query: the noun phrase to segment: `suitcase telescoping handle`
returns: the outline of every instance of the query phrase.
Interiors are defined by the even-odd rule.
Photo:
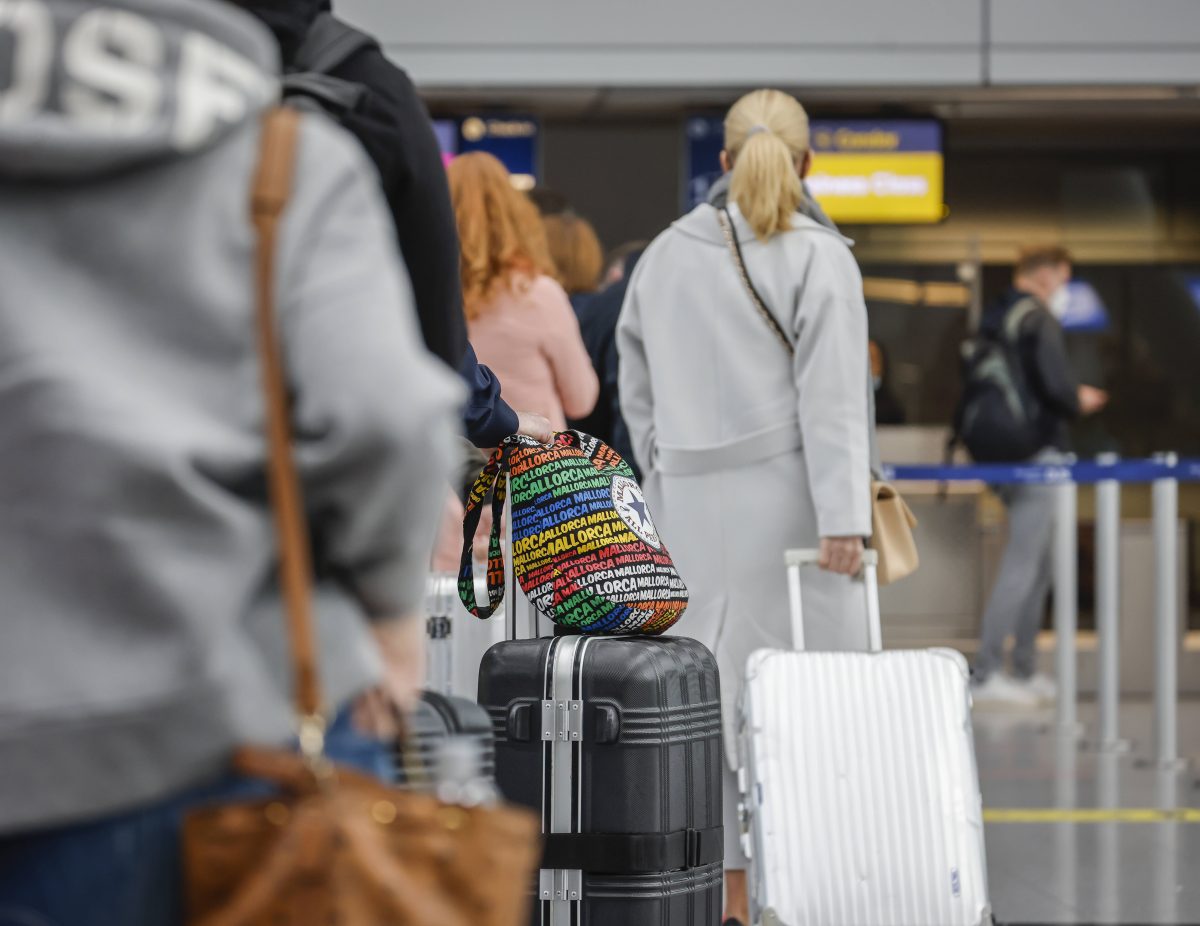
[[[788,581],[793,641],[795,651],[805,651],[804,621],[801,588],[801,569],[819,566],[820,551],[816,549],[794,549],[786,552],[785,556],[788,572]],[[882,651],[882,638],[877,575],[878,555],[876,551],[868,549],[863,552],[863,568],[860,576],[866,595],[868,623],[868,647],[871,652]]]

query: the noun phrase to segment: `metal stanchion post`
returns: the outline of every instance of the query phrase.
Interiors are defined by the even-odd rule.
[[[1054,824],[1054,859],[1052,875],[1056,888],[1056,896],[1060,897],[1063,903],[1075,908],[1078,904],[1079,890],[1080,827],[1074,823],[1065,821]],[[1079,801],[1078,789],[1080,756],[1074,739],[1064,736],[1054,740],[1055,762],[1054,808],[1068,811],[1077,809]]]
[[[1163,769],[1182,767],[1184,763],[1179,759],[1177,735],[1178,663],[1179,634],[1177,558],[1178,482],[1174,475],[1155,480],[1152,488],[1155,578],[1155,761]],[[1177,461],[1172,453],[1159,459],[1172,467]]]
[[[1192,881],[1194,875],[1183,874],[1194,870],[1194,863],[1186,860],[1192,857],[1186,842],[1181,843],[1181,825],[1176,822],[1170,822],[1159,826],[1153,845],[1153,855],[1147,858],[1148,867],[1154,871],[1152,895],[1154,899],[1153,906],[1146,912],[1160,923],[1178,923],[1185,920],[1181,906],[1185,884]],[[1157,809],[1174,812],[1185,801],[1176,768],[1169,764],[1161,767],[1156,771]],[[1181,871],[1181,859],[1184,864]]]
[[[1098,748],[1107,751],[1126,751],[1130,745],[1119,737],[1120,674],[1119,659],[1120,634],[1119,623],[1119,582],[1120,484],[1115,478],[1097,481],[1095,490],[1096,506],[1095,603],[1099,650],[1098,654],[1099,670],[1098,688],[1099,730]],[[1118,461],[1115,454],[1104,454],[1096,461],[1103,465],[1113,465]]]
[[[1054,619],[1056,638],[1056,663],[1058,690],[1056,726],[1060,735],[1073,737],[1078,735],[1077,700],[1077,485],[1068,479],[1055,487],[1054,594]]]
[[[1097,841],[1097,872],[1100,887],[1096,893],[1097,908],[1097,919],[1119,923],[1121,916],[1122,873],[1121,858],[1121,824],[1111,820],[1100,823]],[[1117,752],[1109,751],[1096,756],[1096,775],[1098,807],[1108,810],[1117,810],[1120,806],[1120,785],[1122,757]]]

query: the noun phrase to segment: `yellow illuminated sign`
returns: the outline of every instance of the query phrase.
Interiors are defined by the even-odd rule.
[[[929,120],[900,120],[876,122],[854,120],[841,123],[814,121],[811,128],[813,166],[807,180],[811,193],[834,221],[854,224],[877,223],[930,223],[940,221],[945,215],[940,125]]]
[[[822,154],[815,155],[812,170],[807,180],[810,189],[817,200],[834,221],[852,223],[895,222],[937,222],[943,217],[943,157],[936,153],[871,154]]]

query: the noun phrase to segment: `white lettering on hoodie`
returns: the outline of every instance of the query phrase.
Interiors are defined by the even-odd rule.
[[[161,26],[153,19],[131,11],[99,6],[88,10],[66,25],[59,53],[63,77],[59,106],[64,119],[114,135],[135,135],[150,130],[158,119],[167,122],[171,146],[182,152],[203,146],[224,126],[241,121],[252,108],[271,99],[277,84],[249,59],[204,33],[189,29],[180,38],[177,71],[168,72],[167,39]],[[56,61],[54,18],[45,0],[0,0],[0,42],[12,42],[12,63],[7,86],[0,86],[0,122],[19,122],[46,107]],[[166,88],[169,81],[174,81],[173,105]]]
[[[54,26],[50,10],[38,0],[0,0],[0,32],[8,32],[14,45],[9,86],[0,90],[0,121],[21,119],[38,111],[44,104],[49,87],[53,63]]]
[[[260,71],[252,62],[204,34],[193,32],[183,36],[178,84],[179,92],[178,109],[172,135],[176,147],[185,150],[197,147],[207,141],[217,130],[222,122],[235,123],[245,116],[252,102],[260,102],[271,90]]]
[[[73,24],[63,44],[63,67],[70,80],[62,94],[65,111],[94,126],[115,133],[137,134],[149,129],[161,109],[163,93],[160,72],[164,62],[166,45],[161,31],[146,18],[127,11],[101,8],[88,11]]]

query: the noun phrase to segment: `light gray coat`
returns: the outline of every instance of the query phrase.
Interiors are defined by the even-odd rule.
[[[843,236],[798,213],[791,230],[760,243],[735,205],[730,208],[752,281],[796,347],[794,362],[756,310],[737,273],[712,206],[705,204],[679,220],[651,244],[633,275],[617,331],[621,401],[656,522],[690,591],[690,605],[678,631],[698,638],[713,650],[720,664],[727,751],[733,746],[733,718],[748,656],[758,648],[792,646],[783,555],[787,548],[816,546],[821,537],[871,534],[867,321],[860,273]],[[803,592],[810,649],[865,648],[866,628],[861,588],[841,577],[825,573],[807,575]]]

